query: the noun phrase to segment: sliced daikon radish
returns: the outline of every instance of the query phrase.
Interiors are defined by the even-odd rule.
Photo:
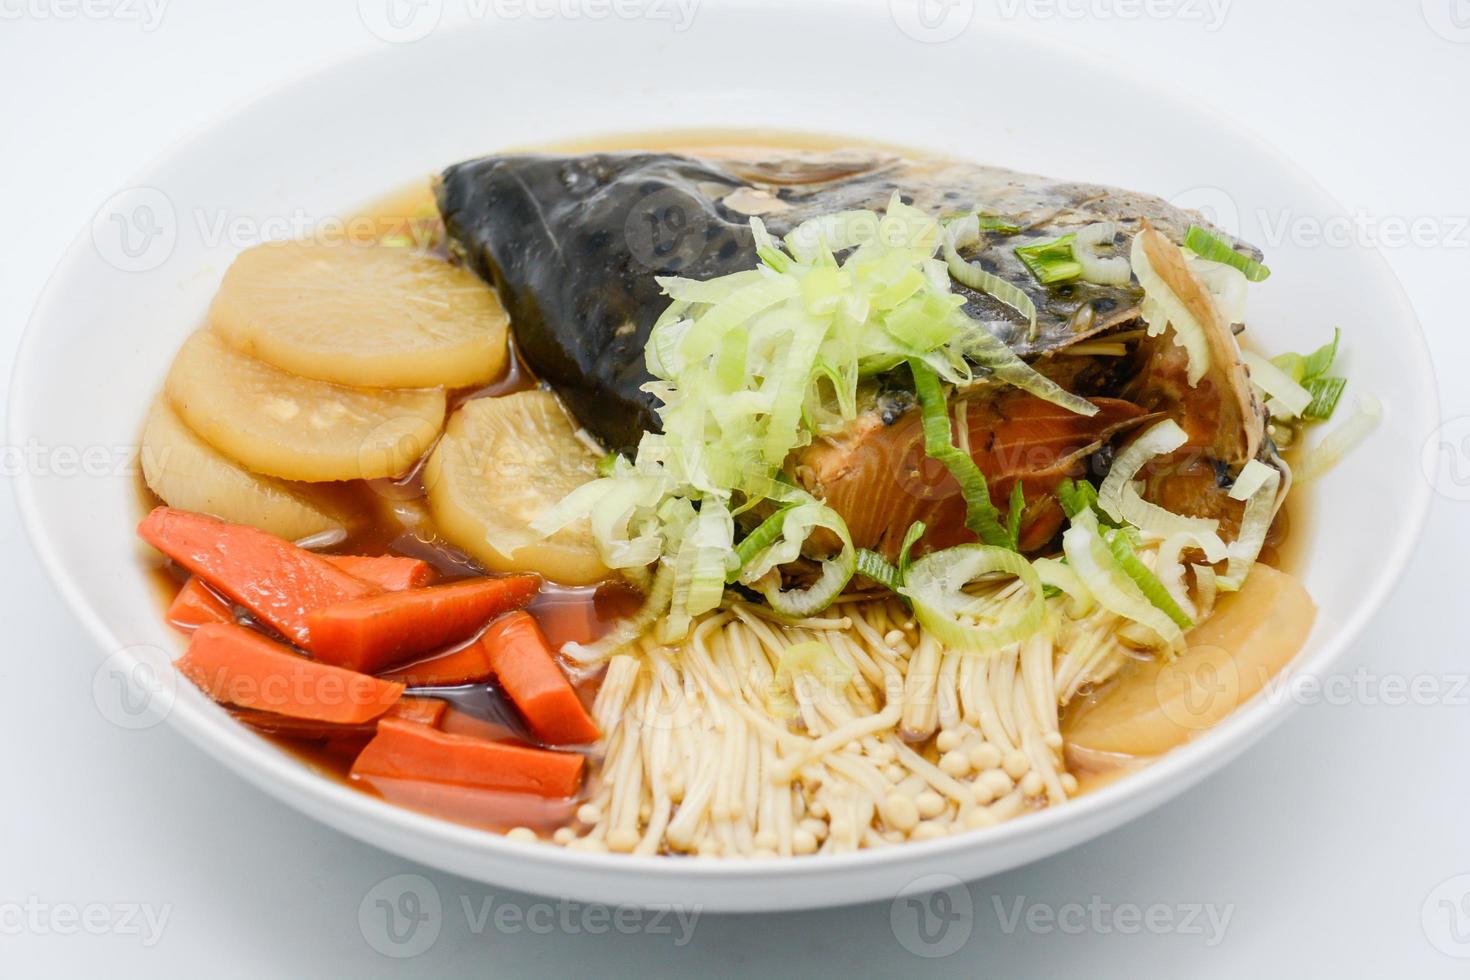
[[[434,520],[444,537],[496,571],[534,571],[564,584],[588,584],[608,577],[585,518],[540,541],[528,532],[530,522],[572,490],[595,477],[598,454],[579,438],[555,395],[537,389],[504,396],[470,400],[453,415],[425,470],[424,479]]]
[[[259,473],[290,480],[329,481],[402,475],[429,448],[442,426],[446,404],[443,389],[379,389],[357,388],[301,378],[237,351],[210,331],[199,331],[178,352],[165,386],[170,403],[188,427],[219,451]]]
[[[489,382],[503,370],[507,353],[507,317],[492,289],[470,272],[434,256],[406,248],[338,244],[306,240],[263,244],[241,254],[229,268],[210,311],[210,326],[239,350],[303,377],[366,387],[462,387]]]
[[[149,413],[140,449],[140,461],[147,486],[169,506],[208,514],[230,522],[246,524],[290,540],[327,535],[345,535],[347,522],[342,507],[325,490],[304,484],[295,484],[254,474],[208,445],[185,426],[163,397],[157,398]]]

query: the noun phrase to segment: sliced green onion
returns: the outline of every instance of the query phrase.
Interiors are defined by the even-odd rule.
[[[1020,232],[1022,227],[1013,219],[980,213],[976,215],[978,231],[982,233],[991,233],[999,235],[1012,235]]]
[[[1382,415],[1382,404],[1373,396],[1363,396],[1355,412],[1328,434],[1300,460],[1294,470],[1296,479],[1300,483],[1306,483],[1319,478],[1331,469],[1377,427]]]
[[[1084,266],[1074,258],[1073,247],[1076,238],[1076,234],[1067,234],[1062,237],[1017,247],[1015,253],[1040,284],[1049,285],[1081,277]]]
[[[1192,619],[1196,618],[1197,610],[1190,598],[1184,582],[1185,568],[1181,558],[1184,551],[1195,546],[1193,536],[1181,533],[1172,535],[1162,541],[1156,551],[1155,574],[1165,590],[1184,614]]]
[[[1212,562],[1225,557],[1225,546],[1218,533],[1218,521],[1180,515],[1142,498],[1133,481],[1138,472],[1153,458],[1173,452],[1185,444],[1188,436],[1173,419],[1165,419],[1149,428],[1118,453],[1097,495],[1098,508],[1115,521],[1125,521],[1145,533],[1164,538],[1181,533],[1189,534]]]
[[[1136,622],[1158,634],[1169,647],[1176,650],[1182,648],[1184,641],[1183,631],[1173,619],[1158,608],[1141,592],[1138,586],[1117,563],[1107,542],[1103,540],[1095,512],[1083,509],[1074,517],[1063,537],[1064,551],[1070,565],[1100,605],[1119,616]]]
[[[857,554],[846,525],[836,513],[826,506],[808,497],[808,501],[786,509],[776,516],[780,519],[781,539],[750,558],[742,568],[739,580],[761,592],[775,612],[794,617],[805,617],[821,610],[831,603],[847,585],[857,568]],[[821,572],[816,581],[804,589],[782,590],[779,566],[795,560],[800,556],[802,546],[815,528],[824,528],[833,532],[839,539],[841,546],[837,556],[821,560]]]
[[[969,330],[959,342],[964,355],[989,371],[994,378],[1074,413],[1089,417],[1097,414],[1099,408],[1085,398],[1068,391],[1035,370],[981,325],[972,321]]]
[[[669,608],[674,584],[674,570],[671,563],[661,563],[653,578],[651,586],[640,608],[630,615],[616,621],[605,635],[589,644],[570,642],[563,645],[560,651],[576,662],[586,664],[597,663],[607,659],[648,631]]]
[[[1310,404],[1313,396],[1309,390],[1296,382],[1275,364],[1250,350],[1241,350],[1241,359],[1249,369],[1251,383],[1272,399],[1274,418],[1299,418]]]
[[[1301,415],[1304,420],[1321,421],[1330,419],[1339,401],[1345,387],[1346,379],[1333,376],[1319,376],[1308,381],[1305,386],[1313,398]]]
[[[968,262],[961,257],[953,244],[947,238],[942,249],[950,276],[963,285],[991,296],[1026,318],[1028,325],[1028,336],[1034,339],[1038,329],[1036,306],[1029,296],[1018,287],[1004,279],[986,271],[976,263]]]
[[[1084,617],[1096,607],[1096,601],[1073,569],[1061,558],[1040,558],[1033,560],[1032,565],[1045,586],[1067,596],[1069,600],[1069,615],[1076,620]]]
[[[1251,282],[1261,282],[1270,276],[1270,270],[1266,266],[1235,250],[1231,244],[1215,233],[1198,225],[1191,225],[1186,232],[1185,246],[1203,258],[1225,264],[1237,269]]]
[[[978,544],[965,544],[932,553],[913,563],[900,592],[912,601],[916,618],[945,645],[958,651],[984,653],[1000,649],[1025,639],[1041,628],[1045,619],[1045,601],[1042,582],[1029,562],[1010,549]],[[1010,619],[990,626],[970,622],[976,598],[962,591],[967,584],[989,574],[1005,574],[1019,578],[1032,595],[1022,612]]]
[[[1101,285],[1123,286],[1130,282],[1132,274],[1128,259],[1125,255],[1104,256],[1097,251],[1101,246],[1112,245],[1116,234],[1116,225],[1111,222],[1100,222],[1085,226],[1077,232],[1072,253],[1081,267],[1081,277],[1084,281]]]
[[[1082,511],[1095,509],[1098,505],[1098,496],[1096,488],[1087,479],[1079,480],[1063,479],[1058,487],[1058,496],[1064,512],[1069,520]]]
[[[925,451],[927,455],[944,465],[958,482],[966,505],[966,527],[986,544],[1004,548],[1009,546],[1010,537],[1000,523],[1000,515],[990,499],[987,481],[972,458],[954,445],[948,407],[936,375],[924,362],[911,358],[910,364],[921,409]]]
[[[1126,537],[1119,529],[1103,532],[1103,538],[1116,564],[1149,602],[1166,615],[1181,629],[1188,630],[1195,624],[1175,600],[1161,581],[1139,558]]]
[[[1334,332],[1332,340],[1303,358],[1303,380],[1308,381],[1324,375],[1331,367],[1335,359],[1341,334],[1340,328],[1334,327]]]
[[[897,592],[901,584],[899,569],[879,553],[866,549],[856,549],[856,573],[882,585],[892,591]]]
[[[928,530],[923,522],[916,521],[911,524],[902,540],[898,557],[897,568],[900,584],[906,576],[911,565],[911,553],[912,549]]]
[[[1017,480],[1013,487],[1012,493],[1009,501],[1006,528],[1007,535],[1011,549],[1019,552],[1020,529],[1025,507],[1024,492],[1021,481]]]
[[[1229,546],[1229,559],[1225,574],[1217,579],[1218,588],[1228,591],[1236,591],[1241,587],[1254,564],[1264,543],[1275,509],[1277,494],[1281,480],[1280,471],[1258,460],[1251,460],[1241,471],[1230,493],[1231,498],[1247,501],[1238,536]]]

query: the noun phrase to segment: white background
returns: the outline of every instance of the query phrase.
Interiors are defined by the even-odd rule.
[[[169,728],[124,732],[98,715],[90,690],[97,655],[42,576],[0,481],[0,976],[270,976],[702,974],[1098,976],[1463,975],[1470,957],[1470,880],[1443,883],[1470,870],[1470,726],[1464,565],[1470,530],[1470,456],[1470,325],[1464,287],[1470,276],[1470,116],[1470,4],[1463,0],[1215,0],[1218,22],[1200,0],[978,0],[969,31],[1002,21],[1095,52],[1242,120],[1311,171],[1380,244],[1417,307],[1434,354],[1451,444],[1424,542],[1397,592],[1341,668],[1378,678],[1342,703],[1311,705],[1214,779],[1134,824],[1055,858],[970,886],[974,916],[950,935],[966,941],[950,957],[919,959],[898,940],[887,903],[818,913],[699,918],[690,943],[656,933],[590,935],[585,929],[496,928],[493,909],[507,905],[535,916],[539,900],[420,869],[318,826],[223,771]],[[377,45],[352,0],[202,2],[143,0],[0,0],[0,364],[5,378],[31,307],[58,257],[104,199],[161,150],[270,86]],[[424,873],[444,903],[441,935],[423,955],[401,963],[375,953],[359,927],[358,908],[374,884],[399,873]],[[100,935],[57,935],[67,910],[144,904],[168,918],[156,943],[121,926]],[[1230,915],[1222,939],[1181,928],[1123,933],[1127,920],[1105,910],[1128,904],[1166,909],[1177,924],[1193,905]],[[1105,909],[1066,930],[1009,923],[1017,904],[1063,911],[1071,902]],[[1045,111],[1111,111],[1163,153],[1209,153],[1208,147],[1173,146],[1121,107],[1037,107]],[[936,93],[937,98],[1025,97],[1025,78],[999,93],[978,69],[976,91]],[[1362,561],[1374,560],[1373,514],[1363,514]],[[1418,703],[1404,703],[1392,680],[1420,683]],[[1392,239],[1395,227],[1418,221],[1418,244]],[[105,411],[105,392],[77,392]],[[444,23],[464,19],[450,0]]]

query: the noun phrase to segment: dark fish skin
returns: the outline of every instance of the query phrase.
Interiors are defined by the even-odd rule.
[[[1117,221],[1120,243],[1146,220],[1176,242],[1198,217],[1153,197],[1085,183],[1063,182],[997,168],[947,161],[916,161],[862,150],[759,161],[714,161],[661,153],[491,156],[454,165],[444,172],[435,191],[454,252],[500,292],[522,354],[535,372],[557,390],[581,423],[611,449],[632,451],[644,430],[656,430],[655,400],[639,388],[649,379],[643,356],[649,330],[667,304],[653,276],[678,275],[702,280],[754,267],[757,261],[748,218],[758,212],[773,234],[783,235],[805,219],[849,209],[882,210],[896,190],[905,200],[941,217],[979,210],[1023,226],[1015,235],[991,235],[964,255],[1028,293],[1040,312],[1035,339],[1015,312],[988,296],[955,286],[967,299],[966,310],[1025,358],[1042,356],[1136,318],[1141,292],[1135,284],[1115,288],[1078,282],[1041,286],[1013,253],[1019,244],[1058,236],[1095,221]]]

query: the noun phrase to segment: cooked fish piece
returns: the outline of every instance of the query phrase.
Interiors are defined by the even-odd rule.
[[[964,395],[973,410],[971,448],[1000,506],[1018,477],[1037,510],[1028,516],[1026,541],[1044,544],[1058,522],[1041,500],[1086,454],[1147,413],[1176,416],[1190,435],[1190,449],[1234,468],[1263,452],[1265,413],[1253,395],[1228,325],[1186,272],[1176,244],[1199,217],[1149,195],[946,160],[912,160],[863,150],[755,161],[712,160],[662,153],[487,157],[451,166],[436,187],[452,250],[498,289],[522,354],[535,372],[558,392],[581,424],[610,448],[628,453],[658,422],[644,357],[649,330],[668,302],[654,278],[662,274],[707,279],[755,267],[757,258],[748,219],[757,214],[774,234],[784,235],[804,220],[850,209],[882,210],[893,194],[940,217],[979,212],[1009,226],[986,232],[960,254],[1025,292],[1039,311],[1034,334],[1014,309],[956,282],[967,312],[1041,372],[1108,407],[1095,418],[1063,420],[1061,409],[1036,410],[1020,393],[990,385]],[[858,545],[888,549],[915,515],[928,513],[943,544],[963,512],[959,499],[907,501],[903,473],[883,469],[922,451],[913,399],[898,411],[891,397],[854,422],[847,432],[794,454],[786,468],[847,518]],[[1139,284],[1039,283],[1016,254],[1016,247],[1057,237],[1103,220],[1116,224],[1118,245],[1150,226],[1171,249],[1149,249],[1158,273],[1178,289],[1207,332],[1216,363],[1198,386],[1188,386],[1182,351],[1169,337],[1142,337]],[[1132,335],[1122,356],[1070,356],[1069,347],[1123,330]],[[1025,477],[998,464],[989,448],[1000,435],[1029,459]]]

